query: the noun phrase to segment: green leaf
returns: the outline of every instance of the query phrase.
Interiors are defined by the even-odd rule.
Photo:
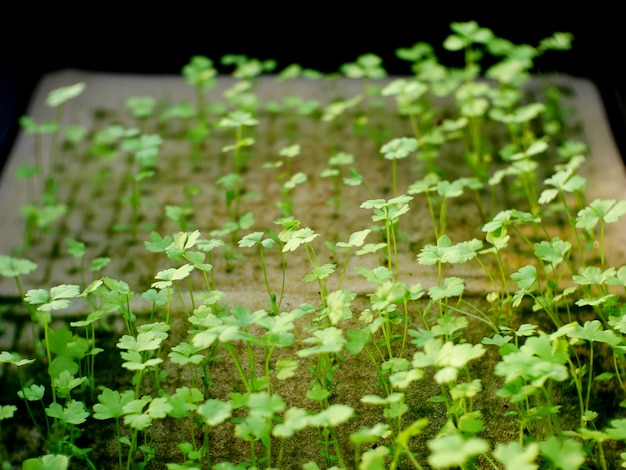
[[[132,390],[128,390],[121,394],[119,391],[110,389],[105,387],[98,397],[99,402],[93,406],[94,413],[93,417],[98,420],[113,419],[117,419],[123,415],[123,407],[135,398]]]
[[[613,199],[602,200],[596,199],[589,204],[589,206],[578,212],[576,220],[576,227],[591,230],[596,226],[599,221],[603,221],[605,223],[615,223],[622,215],[626,214],[626,200],[622,200],[617,202]]]
[[[578,324],[576,324],[573,330],[568,335],[569,337],[582,339],[588,341],[605,343],[614,346],[620,344],[620,340],[616,334],[611,330],[604,330],[600,321],[598,320],[594,320],[592,321],[586,321],[583,327]]]
[[[299,155],[301,151],[301,147],[300,144],[294,144],[283,148],[279,151],[279,155],[282,156],[289,158],[293,158]]]
[[[606,434],[612,439],[617,440],[626,441],[626,419],[614,419],[610,421],[611,427],[605,429]]]
[[[267,392],[263,391],[261,392],[253,393],[249,395],[247,404],[251,415],[259,416],[268,419],[285,410],[285,403],[280,395],[270,394]]]
[[[22,275],[26,275],[37,269],[37,264],[27,259],[10,257],[11,256],[0,255],[0,275],[7,277],[16,277]]]
[[[341,242],[336,243],[337,248],[348,248],[359,247],[363,246],[366,237],[371,233],[371,229],[367,229],[355,232],[351,234],[347,243]]]
[[[350,434],[350,439],[353,443],[358,444],[375,442],[381,439],[385,439],[391,435],[391,430],[388,424],[378,423],[372,427],[364,427],[357,431]]]
[[[279,237],[285,244],[282,250],[284,252],[293,251],[303,244],[311,243],[314,239],[318,237],[319,235],[309,228],[303,228],[298,230],[290,231],[282,231],[279,235]]]
[[[534,463],[539,453],[539,445],[536,443],[530,443],[525,449],[519,442],[513,441],[508,443],[498,443],[495,448],[493,454],[504,466],[505,470],[536,470],[539,466]]]
[[[499,212],[493,219],[482,227],[482,231],[488,233],[497,231],[507,226],[516,222],[527,223],[539,223],[541,222],[540,218],[534,216],[530,213],[513,209]]]
[[[417,150],[418,146],[418,142],[415,138],[404,137],[400,138],[395,138],[381,147],[380,152],[384,154],[384,158],[390,160],[407,158],[406,157],[411,153]]]
[[[370,449],[363,453],[361,457],[361,461],[359,465],[359,470],[384,470],[387,468],[385,464],[387,456],[390,452],[389,448],[384,446],[381,446],[371,449]]]
[[[168,401],[166,397],[157,397],[152,400],[148,408],[147,412],[149,416],[153,419],[160,419],[165,417],[173,408],[171,404]]]
[[[220,424],[229,418],[232,413],[232,407],[230,403],[215,399],[209,399],[202,405],[198,407],[198,412],[205,420],[209,426],[215,426]]]
[[[346,342],[341,329],[332,326],[324,329],[315,331],[313,337],[306,338],[302,342],[309,344],[314,344],[314,346],[299,350],[296,354],[300,357],[308,357],[312,355],[323,353],[335,353],[340,352]]]
[[[35,359],[23,359],[19,353],[14,353],[6,351],[2,351],[0,354],[0,363],[9,363],[19,367],[30,364],[36,361]]]
[[[542,52],[546,50],[568,50],[572,48],[571,44],[574,38],[574,37],[571,33],[563,32],[556,32],[551,36],[541,40],[538,49]]]
[[[43,399],[45,391],[45,387],[43,385],[31,384],[28,388],[24,388],[18,392],[18,396],[23,399],[30,401],[39,401]]]
[[[299,365],[299,361],[291,358],[282,358],[277,361],[276,365],[277,377],[280,380],[285,380],[289,378],[294,376],[297,369]]]
[[[255,232],[245,235],[238,243],[239,246],[245,248],[253,247],[260,244],[264,234],[263,232]]]
[[[39,305],[38,310],[45,312],[48,312],[65,308],[69,305],[69,300],[80,296],[80,290],[78,285],[60,285],[55,287],[51,288],[49,292],[42,289],[33,289],[28,291],[25,296],[26,301],[34,305]]]
[[[159,253],[164,252],[171,245],[173,240],[171,236],[161,237],[158,233],[153,231],[150,235],[150,241],[144,242],[144,245],[147,250],[154,253]]]
[[[90,348],[90,342],[83,337],[73,334],[67,327],[60,327],[49,332],[49,344],[50,350],[58,356],[65,356],[76,360],[80,360],[86,355]]]
[[[429,289],[428,292],[429,297],[433,300],[436,301],[446,298],[455,297],[460,296],[463,292],[465,287],[463,279],[456,277],[449,277],[444,279],[444,285],[440,287],[441,286],[434,286]]]
[[[311,400],[321,402],[330,396],[331,392],[323,388],[317,384],[314,384],[311,389],[307,392],[306,397]]]
[[[570,439],[565,439],[561,440],[555,436],[552,436],[545,441],[539,443],[541,454],[545,457],[557,468],[563,470],[577,470],[584,462],[586,458],[586,454],[581,443]]]
[[[461,432],[469,434],[476,434],[480,432],[484,429],[484,424],[483,420],[479,419],[481,416],[481,412],[477,410],[475,411],[463,414],[458,420],[457,425],[458,428]]]
[[[194,270],[194,266],[190,264],[185,264],[178,268],[172,268],[158,272],[154,279],[168,282],[180,280],[185,279]],[[154,282],[153,288],[155,283]]]
[[[455,35],[450,35],[444,40],[443,46],[446,50],[453,51],[457,51],[461,50],[465,47],[465,43],[462,38]]]
[[[563,261],[571,249],[571,243],[568,241],[564,241],[557,237],[556,237],[549,241],[543,241],[534,244],[534,253],[538,258],[548,264],[549,269],[552,269]]]
[[[58,396],[62,398],[69,398],[71,391],[75,388],[82,384],[88,378],[86,377],[75,378],[68,370],[62,370],[53,380],[53,385],[57,391]]]
[[[371,270],[358,266],[356,269],[359,274],[369,281],[375,284],[381,284],[392,279],[392,272],[388,268],[383,266],[379,266]]]
[[[326,263],[326,264],[313,268],[312,272],[306,275],[303,279],[304,282],[312,282],[316,280],[326,279],[329,276],[335,271],[337,265],[333,263]]]
[[[545,180],[544,183],[553,187],[560,191],[570,193],[583,190],[585,186],[586,180],[585,178],[575,173],[570,169],[564,169],[556,173],[551,177]]]
[[[292,436],[296,432],[305,428],[310,425],[310,416],[308,411],[304,409],[296,407],[291,407],[285,412],[282,423],[279,423],[274,426],[272,430],[272,435],[281,438],[287,438]]]
[[[537,337],[529,337],[519,351],[515,351],[505,355],[502,361],[496,364],[495,371],[496,375],[505,377],[506,383],[522,378],[532,383],[533,387],[541,387],[549,379],[563,382],[568,376],[568,371],[564,364],[568,358],[568,346],[566,341],[556,339],[552,341],[547,335]]]
[[[84,91],[85,87],[85,82],[80,82],[73,85],[58,88],[49,92],[47,96],[46,101],[47,106],[52,107],[57,107],[74,98],[80,95]]]
[[[68,470],[70,458],[68,456],[64,455],[49,454],[38,458],[30,458],[25,460],[22,464],[22,470]]]
[[[610,268],[604,271],[601,270],[600,267],[594,266],[587,266],[585,267],[581,267],[579,274],[573,275],[572,277],[575,282],[580,285],[597,285],[612,284],[613,280],[616,275],[615,268]]]
[[[464,466],[472,457],[489,452],[489,446],[486,440],[476,438],[465,439],[457,434],[451,434],[430,440],[427,444],[431,452],[428,458],[428,462],[435,468],[445,468],[455,466]]]
[[[83,402],[74,400],[68,400],[64,409],[59,403],[53,403],[45,410],[47,415],[60,420],[64,423],[78,425],[84,423],[89,415],[89,412],[85,410],[85,406]]]
[[[354,417],[354,409],[348,405],[342,404],[333,404],[316,415],[310,415],[310,425],[317,427],[336,427]]]
[[[331,292],[327,297],[327,306],[325,310],[332,325],[337,325],[340,321],[347,320],[352,318],[352,312],[350,308],[351,301],[356,297],[356,293],[341,289]]]
[[[515,281],[518,288],[526,291],[530,290],[535,283],[537,279],[537,271],[534,265],[527,265],[522,267],[515,273],[511,274],[511,278]]]
[[[172,351],[167,355],[173,363],[178,364],[184,366],[190,364],[199,365],[205,360],[204,356],[200,354],[196,354],[197,349],[187,342],[184,341],[173,347],[172,346]]]
[[[258,125],[258,121],[250,113],[243,111],[236,110],[228,114],[228,116],[221,119],[218,124],[219,127],[230,128],[234,128],[246,126],[246,127]]]
[[[217,72],[213,66],[213,61],[206,56],[196,55],[191,58],[190,62],[183,67],[182,73],[188,83],[192,85],[204,85],[203,91],[208,91],[206,85],[212,82]]]
[[[11,418],[14,416],[15,411],[17,411],[17,407],[13,405],[0,405],[0,421]]]

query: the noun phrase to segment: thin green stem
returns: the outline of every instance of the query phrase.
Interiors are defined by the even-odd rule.
[[[251,387],[247,377],[239,359],[231,345],[223,344],[222,346],[228,351],[230,355],[242,381],[245,388],[248,393],[253,393]]]

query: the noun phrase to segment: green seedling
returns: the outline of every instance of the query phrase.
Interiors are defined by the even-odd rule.
[[[45,182],[47,191],[53,186],[54,179],[51,175],[55,173],[56,169],[61,153],[61,149],[59,141],[60,137],[60,130],[63,124],[63,117],[66,103],[82,94],[86,86],[82,81],[73,85],[59,88],[49,92],[46,99],[46,105],[57,110],[55,122],[56,122],[56,128],[53,132],[50,147],[50,157],[48,171]]]
[[[388,200],[380,199],[367,200],[361,204],[361,208],[374,210],[372,217],[372,222],[383,222],[384,228],[385,241],[387,249],[387,266],[390,271],[394,273],[394,278],[397,279],[399,272],[399,264],[397,240],[397,225],[400,217],[409,211],[409,203],[414,197],[406,195],[401,195]]]
[[[128,176],[131,186],[130,195],[124,200],[131,205],[131,216],[130,227],[124,225],[116,227],[117,230],[125,230],[130,229],[132,235],[133,241],[136,241],[142,219],[142,185],[143,181],[154,176],[155,172],[156,158],[158,156],[163,140],[158,134],[133,134],[130,136],[125,138],[122,142],[121,149],[130,154],[134,162],[134,173]]]
[[[363,79],[363,96],[372,97],[379,95],[379,89],[371,84],[371,81],[385,78],[387,74],[385,70],[382,66],[382,60],[379,56],[370,53],[359,56],[354,63],[347,63],[342,65],[340,70],[346,77],[354,79]]]
[[[50,169],[49,166],[44,166],[44,160],[42,136],[56,133],[59,129],[59,125],[57,121],[50,121],[39,124],[33,119],[27,116],[22,116],[19,121],[20,126],[26,134],[34,136],[34,165],[33,167],[37,169],[35,174],[39,174],[39,190],[43,192],[45,190],[45,186]]]
[[[418,140],[422,137],[424,129],[420,121],[420,114],[426,112],[426,105],[421,102],[421,98],[427,93],[429,88],[426,84],[414,79],[396,79],[384,87],[381,92],[381,96],[394,96],[397,110],[400,115],[408,115],[410,121],[414,136]]]
[[[405,138],[396,138],[381,147],[380,152],[383,153],[385,159],[392,161],[392,180],[393,196],[394,198],[398,196],[397,174],[397,160],[406,158],[413,152],[417,151],[418,147],[418,141],[414,138],[403,137]]]
[[[347,242],[336,242],[336,249],[345,249],[345,257],[342,271],[338,287],[340,290],[346,274],[350,256],[350,249],[355,248],[359,248],[363,246],[365,242],[365,238],[371,233],[371,229],[366,229],[361,231],[355,232],[351,234]]]
[[[99,402],[93,406],[94,413],[93,417],[98,420],[115,419],[115,424],[116,438],[118,453],[118,459],[119,469],[123,470],[123,461],[122,444],[120,424],[120,419],[123,415],[123,407],[135,398],[132,389],[120,394],[120,391],[105,388],[98,397]]]
[[[215,87],[217,83],[215,78],[217,73],[213,65],[213,61],[205,56],[198,55],[192,57],[189,63],[182,68],[182,73],[188,83],[196,88],[196,102],[197,124],[206,126],[206,108],[205,95]]]
[[[273,248],[276,243],[274,239],[270,238],[263,238],[264,234],[263,232],[253,232],[243,237],[238,243],[239,247],[247,248],[258,247],[264,279],[264,281],[270,301],[271,309],[274,314],[275,315],[279,313],[284,293],[285,277],[285,272],[283,269],[283,274],[280,293],[278,297],[276,295],[270,287],[265,260],[264,250]]]
[[[585,208],[580,210],[576,218],[576,228],[581,228],[590,231],[595,230],[599,223],[599,230],[598,241],[600,261],[600,267],[603,271],[605,267],[604,237],[605,227],[606,223],[614,223],[618,221],[620,217],[626,214],[626,201],[604,200],[594,200]]]
[[[270,59],[262,61],[258,59],[250,58],[244,55],[229,54],[222,57],[221,62],[224,65],[233,65],[235,68],[232,73],[235,78],[246,80],[251,80],[263,73],[270,72],[274,70],[276,66],[276,62]]]
[[[45,410],[45,405],[43,400],[45,389],[43,385],[32,384],[28,387],[26,387],[21,367],[34,363],[36,359],[23,359],[19,354],[3,351],[0,355],[0,364],[10,364],[16,366],[21,389],[17,393],[20,398],[23,399],[28,413],[35,427],[41,436],[46,436],[50,433],[49,424],[46,419],[46,432],[41,428],[39,423],[35,418],[31,409],[29,402],[39,401]],[[7,419],[13,416],[11,410],[16,411],[17,407],[10,406],[0,407],[1,415],[5,417],[1,419]]]
[[[33,184],[33,179],[41,174],[41,166],[21,165],[14,173],[14,178],[17,180],[25,180],[27,187],[27,203],[32,204],[35,202],[35,184]],[[43,187],[42,183],[39,185]]]
[[[150,96],[137,96],[128,98],[124,101],[124,105],[130,110],[132,117],[142,122],[142,126],[145,128],[147,119],[154,115],[156,106],[157,104],[156,99]]]
[[[328,167],[319,174],[323,178],[330,178],[333,182],[333,196],[330,202],[333,207],[333,217],[339,217],[341,209],[344,204],[342,202],[342,195],[343,181],[345,177],[342,171],[342,167],[354,164],[354,155],[344,152],[338,152],[329,158],[328,163]]]
[[[253,117],[250,113],[243,111],[233,111],[219,121],[218,128],[235,129],[235,140],[234,144],[225,146],[222,150],[224,153],[233,151],[233,173],[239,175],[242,173],[245,163],[245,159],[241,150],[254,144],[254,138],[244,138],[243,133],[244,127],[252,127],[258,125],[258,120]]]

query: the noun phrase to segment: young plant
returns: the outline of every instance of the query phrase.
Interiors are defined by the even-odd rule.
[[[283,268],[280,293],[278,297],[276,295],[270,287],[265,260],[264,249],[272,249],[275,245],[275,240],[271,238],[267,238],[263,239],[264,233],[262,232],[253,232],[243,237],[238,243],[239,247],[248,248],[256,247],[258,248],[265,285],[269,297],[271,309],[274,315],[279,313],[283,298],[285,282],[285,271]]]
[[[331,178],[333,182],[333,197],[329,202],[333,207],[333,217],[337,218],[340,214],[341,208],[345,206],[342,200],[342,194],[343,182],[345,177],[342,171],[342,166],[351,165],[354,163],[354,155],[344,152],[338,152],[329,158],[328,163],[328,167],[319,174],[323,178]]]
[[[405,214],[409,211],[409,203],[414,197],[406,195],[401,195],[388,200],[380,199],[367,200],[361,204],[361,208],[374,210],[372,217],[372,222],[383,222],[383,226],[384,239],[387,249],[387,266],[397,280],[399,273],[399,264],[397,238],[399,217]]]

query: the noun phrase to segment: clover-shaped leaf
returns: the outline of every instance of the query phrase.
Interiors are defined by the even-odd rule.
[[[198,407],[198,412],[205,420],[209,426],[215,426],[220,424],[229,418],[232,413],[232,407],[230,403],[215,399],[210,399]]]
[[[341,329],[332,326],[324,329],[315,331],[312,337],[304,339],[303,342],[309,344],[313,344],[313,346],[299,350],[296,354],[300,357],[308,357],[312,355],[323,353],[335,353],[340,352],[346,342]]]
[[[37,269],[37,264],[25,258],[16,258],[4,255],[0,255],[0,275],[7,277],[16,277],[22,275],[26,275]]]
[[[561,470],[578,470],[587,457],[581,443],[570,439],[560,439],[555,436],[551,436],[545,441],[539,443],[541,454],[545,457],[557,468]]]
[[[78,425],[84,423],[89,415],[89,412],[85,410],[85,406],[83,402],[74,400],[68,400],[66,403],[64,408],[58,403],[52,403],[46,410],[46,414],[51,417],[59,420],[64,423]]]
[[[363,246],[366,237],[371,233],[371,229],[363,229],[365,230],[358,231],[351,234],[347,243],[345,242],[339,242],[335,245],[339,248],[346,248],[359,247]]]
[[[45,387],[43,385],[31,384],[30,386],[19,391],[18,392],[18,396],[23,399],[30,401],[39,401],[43,399],[45,391]]]
[[[132,390],[128,390],[122,393],[116,390],[112,390],[106,387],[105,387],[98,397],[99,402],[93,406],[94,412],[93,417],[98,420],[113,419],[117,419],[123,415],[123,407],[134,399],[134,393]]]
[[[390,160],[406,158],[410,153],[416,151],[418,147],[418,142],[415,138],[405,137],[400,138],[395,138],[381,147],[380,152],[384,154],[384,158]]]
[[[282,232],[279,236],[285,243],[282,250],[284,252],[293,251],[303,244],[311,243],[314,239],[318,237],[319,235],[309,228],[304,228],[293,231],[286,232]]]
[[[55,287],[51,288],[49,292],[43,289],[33,289],[28,291],[25,296],[26,301],[33,305],[39,305],[38,310],[45,312],[48,312],[65,308],[69,305],[70,299],[76,298],[80,296],[80,290],[78,285],[60,285]]]
[[[539,445],[536,443],[530,443],[524,448],[519,442],[513,441],[508,443],[498,443],[493,451],[494,455],[504,466],[505,470],[536,470],[539,466],[534,463],[539,453]]]
[[[622,200],[617,202],[613,199],[600,200],[596,199],[590,203],[587,207],[578,212],[576,220],[576,227],[588,230],[594,229],[598,222],[601,221],[605,223],[615,223],[622,215],[626,214],[626,200]]]
[[[600,321],[596,320],[591,321],[586,321],[583,326],[576,324],[573,330],[568,335],[569,337],[581,339],[591,342],[599,342],[608,344],[614,346],[618,345],[620,341],[619,337],[611,330],[604,330]]]
[[[310,415],[309,422],[311,426],[320,427],[336,427],[352,418],[354,415],[354,409],[348,405],[342,404],[333,404],[316,415]]]
[[[31,363],[35,362],[35,359],[23,359],[19,353],[14,353],[6,351],[2,351],[0,354],[0,364],[5,363],[12,364],[18,367],[25,365],[31,364]]]
[[[428,441],[428,446],[431,451],[427,461],[435,468],[446,468],[456,466],[464,466],[470,458],[489,451],[489,445],[484,439],[476,438],[465,438],[458,434],[450,434]]]
[[[172,286],[174,280],[175,281],[185,279],[194,270],[194,266],[190,264],[185,264],[178,268],[171,268],[158,272],[155,278],[158,280],[150,286],[159,289],[163,289]]]
[[[429,289],[428,292],[429,297],[433,300],[436,301],[446,298],[460,296],[463,292],[465,287],[463,279],[458,277],[449,277],[444,279],[444,286],[434,286]]]
[[[188,83],[192,85],[200,85],[210,83],[216,75],[216,71],[213,65],[213,61],[205,56],[197,55],[192,57],[189,63],[182,68],[182,73]]]
[[[254,126],[258,124],[258,120],[253,117],[250,113],[243,111],[236,110],[238,111],[233,111],[219,121],[218,126],[226,128],[234,128],[246,126]]]
[[[57,107],[74,98],[80,95],[84,90],[86,86],[84,82],[80,82],[73,85],[63,87],[50,91],[47,96],[46,100],[46,104],[50,107]]]

